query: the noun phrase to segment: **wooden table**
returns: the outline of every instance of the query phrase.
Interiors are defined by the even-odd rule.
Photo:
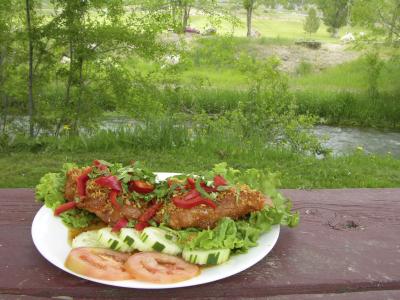
[[[201,286],[168,290],[140,290],[110,287],[93,283],[77,278],[58,269],[46,261],[38,252],[32,242],[30,232],[31,222],[40,205],[34,202],[33,191],[29,189],[2,189],[0,193],[0,299],[36,299],[54,297],[59,299],[94,298],[158,299],[181,298],[189,299],[198,298],[251,298],[271,296],[271,299],[400,299],[400,189],[357,189],[335,190],[283,190],[284,194],[293,200],[295,208],[301,211],[301,222],[299,227],[295,229],[283,228],[277,244],[271,253],[263,260],[251,268],[229,278]]]

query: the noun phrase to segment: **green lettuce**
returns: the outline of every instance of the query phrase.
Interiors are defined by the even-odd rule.
[[[50,208],[53,210],[61,204],[65,203],[64,194],[65,176],[61,173],[47,173],[41,178],[39,183],[36,187],[35,192],[36,200],[43,202],[45,206]]]
[[[97,218],[98,217],[94,214],[82,209],[74,208],[76,209],[69,210],[64,212],[60,214],[60,218],[62,219],[63,223],[69,227],[76,228],[84,228],[88,226],[94,222]]]
[[[270,230],[272,225],[279,224],[291,227],[295,227],[299,222],[299,213],[291,213],[291,201],[285,198],[276,188],[279,183],[276,174],[266,173],[255,169],[251,169],[241,172],[232,168],[228,167],[226,163],[221,163],[216,165],[212,170],[202,175],[210,180],[216,175],[222,175],[231,185],[242,184],[246,184],[252,189],[257,190],[271,198],[274,207],[265,206],[261,211],[253,212],[245,218],[235,221],[229,218],[224,218],[219,221],[216,227],[212,229],[200,230],[193,228],[189,228],[184,230],[176,231],[180,243],[182,247],[190,249],[203,249],[205,250],[223,248],[227,248],[231,249],[233,253],[241,253],[245,252],[251,247],[256,246],[260,235]]]
[[[179,238],[179,242],[182,247],[193,250],[194,249],[201,249],[205,250],[225,248],[231,249],[235,253],[241,253],[246,252],[251,247],[257,246],[257,240],[259,239],[260,235],[270,230],[271,226],[275,224],[278,217],[268,208],[264,208],[263,210],[251,213],[247,219],[239,220],[235,221],[227,217],[220,220],[215,228],[212,229],[200,230],[192,228],[176,231]]]
[[[64,195],[64,189],[66,178],[66,173],[72,168],[76,167],[76,164],[65,163],[60,173],[46,173],[41,179],[35,189],[35,196],[36,200],[44,203],[44,205],[54,211],[58,206],[66,202]],[[84,228],[91,224],[91,223],[98,218],[93,214],[87,211],[76,208],[60,214],[63,223],[69,227],[76,228]]]

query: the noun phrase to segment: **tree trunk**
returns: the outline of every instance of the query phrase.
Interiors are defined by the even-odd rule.
[[[28,90],[28,104],[29,126],[29,133],[30,137],[34,137],[34,125],[33,121],[34,113],[33,90],[33,45],[31,27],[31,14],[30,16],[31,7],[30,0],[26,0],[26,12],[27,24],[27,28],[29,43],[29,67]]]
[[[331,28],[331,37],[336,38],[338,38],[338,32],[339,32],[338,28]]]
[[[399,16],[400,4],[394,9],[394,10],[390,24],[390,27],[388,37],[388,41],[391,45],[393,42],[393,37],[396,27]]]
[[[247,37],[251,37],[252,35],[252,19],[253,5],[251,4],[246,8],[247,12]]]
[[[8,97],[9,96],[5,95],[3,97],[3,115],[2,134],[4,135],[6,132],[7,119],[8,113]]]
[[[183,9],[182,26],[182,32],[185,32],[186,28],[187,28],[188,22],[190,15],[190,11],[191,7],[187,5],[185,5]]]
[[[74,122],[72,129],[75,134],[78,134],[78,125],[81,107],[82,98],[83,80],[83,58],[79,58],[79,67],[78,65],[79,71],[79,87],[77,100],[76,109],[75,115]]]
[[[73,53],[73,45],[71,39],[69,42],[69,56],[70,60],[69,64],[68,79],[66,88],[65,105],[64,110],[57,125],[55,134],[57,137],[59,133],[61,128],[61,125],[66,122],[66,117],[65,112],[68,114],[70,99],[71,90],[73,77],[73,58],[74,60]]]

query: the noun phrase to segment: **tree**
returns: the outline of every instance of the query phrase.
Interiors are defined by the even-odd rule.
[[[7,129],[13,118],[22,115],[26,108],[25,102],[26,98],[26,80],[24,81],[22,76],[27,73],[21,67],[24,62],[24,50],[21,46],[21,39],[26,37],[20,34],[23,30],[21,25],[24,18],[24,8],[21,1],[9,0],[0,0],[0,104],[0,113],[1,121],[0,125],[1,131],[4,136],[7,134]]]
[[[328,32],[330,32],[332,37],[337,37],[338,33],[338,30],[346,24],[348,20],[348,14],[351,2],[350,0],[316,0],[316,4],[323,14],[323,20],[324,24],[328,27]]]
[[[357,23],[370,29],[377,34],[385,34],[389,43],[391,43],[396,39],[400,39],[400,0],[387,0],[383,1],[363,0],[355,0],[353,8],[353,20]]]
[[[247,33],[247,37],[251,37],[252,29],[252,19],[253,11],[257,2],[256,0],[243,0],[243,6],[246,11],[246,17]]]
[[[31,21],[31,17],[32,3],[30,0],[26,0],[26,4],[25,8],[26,12],[26,25],[27,29],[28,39],[29,51],[28,49],[29,56],[28,61],[29,59],[29,64],[28,87],[28,105],[29,125],[29,133],[30,137],[34,137],[34,130],[33,119],[34,111],[33,88],[33,41]]]
[[[194,9],[210,18],[222,17],[227,14],[225,13],[219,3],[215,0],[149,0],[144,0],[141,5],[146,9],[153,11],[162,11],[170,14],[171,26],[175,32],[180,33],[184,33],[189,23],[189,19],[192,11]]]
[[[308,16],[307,16],[305,21],[303,25],[303,28],[305,32],[310,34],[315,33],[318,31],[320,24],[320,20],[318,16],[317,17],[317,12],[314,8],[310,8],[308,12]]]
[[[297,5],[303,5],[307,1],[305,0],[239,0],[242,6],[246,11],[246,17],[247,37],[251,37],[252,33],[252,19],[254,10],[259,6],[262,5],[269,7],[274,7],[279,4],[280,4],[286,7],[289,7]],[[238,0],[234,0],[234,2],[238,2]]]
[[[157,56],[167,48],[167,43],[159,38],[159,33],[166,29],[168,17],[159,12],[125,12],[122,1],[116,0],[111,1],[103,0],[91,1],[69,0],[54,0],[55,10],[55,16],[45,29],[49,37],[57,46],[55,53],[63,63],[58,63],[55,72],[57,76],[54,81],[63,83],[58,85],[58,89],[64,85],[64,94],[59,101],[53,104],[57,109],[57,127],[54,134],[59,134],[63,126],[70,128],[72,133],[78,133],[79,127],[92,127],[94,123],[101,115],[103,108],[116,105],[113,101],[129,101],[129,99],[117,99],[112,96],[110,78],[108,74],[117,68],[122,68],[118,63],[119,59],[135,54],[140,56],[149,57]]]

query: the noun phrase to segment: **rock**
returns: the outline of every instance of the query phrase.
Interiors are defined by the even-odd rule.
[[[355,41],[356,40],[353,34],[349,32],[348,32],[340,39],[342,43],[350,43]]]
[[[202,34],[206,36],[215,35],[217,31],[216,28],[210,27],[212,28],[207,28]]]
[[[261,33],[260,32],[256,30],[252,30],[251,33],[251,37],[256,37],[257,38],[261,37]]]
[[[188,33],[196,34],[200,34],[200,31],[198,29],[189,27],[186,27],[185,32]]]
[[[295,44],[301,46],[311,49],[320,49],[322,44],[320,43],[322,42],[314,41],[307,41],[303,40],[305,41],[296,41]]]

